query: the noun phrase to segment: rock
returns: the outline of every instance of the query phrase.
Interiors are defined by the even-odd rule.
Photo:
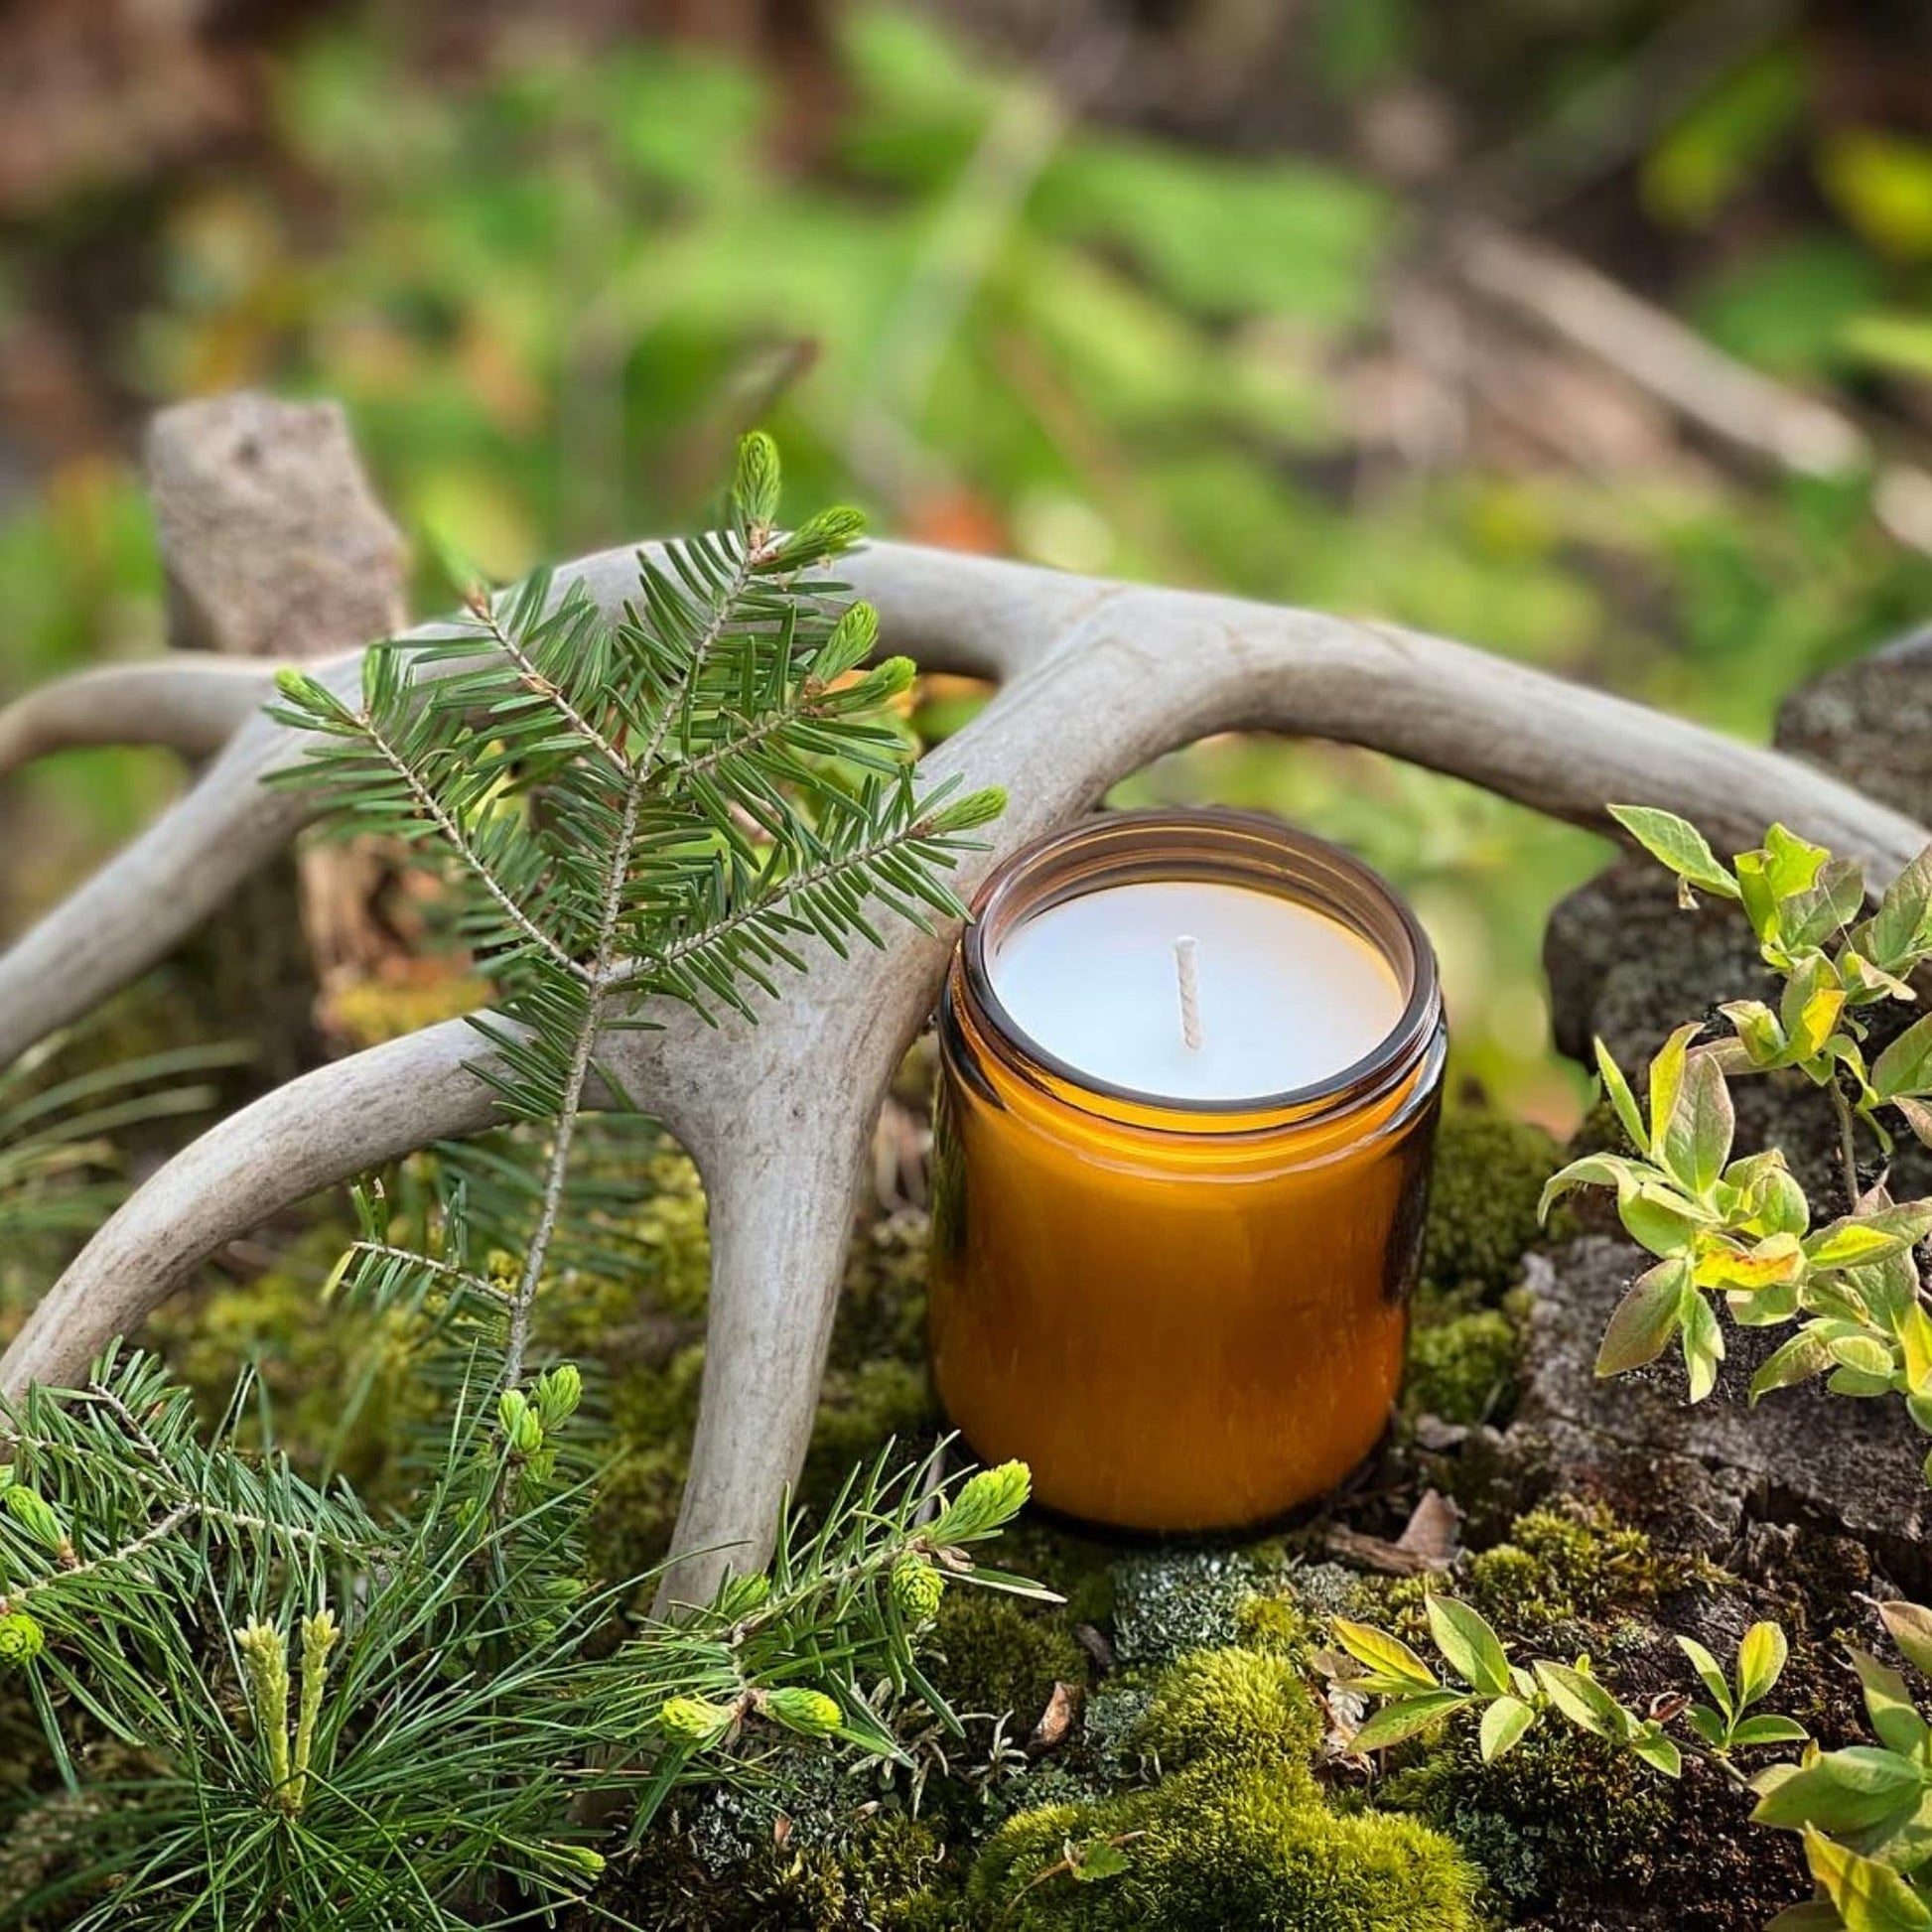
[[[1698,1406],[1685,1402],[1683,1367],[1674,1351],[1634,1374],[1599,1381],[1592,1367],[1598,1340],[1623,1291],[1650,1259],[1623,1238],[1590,1234],[1533,1261],[1532,1286],[1536,1290],[1519,1410],[1505,1441],[1516,1460],[1566,1485],[1592,1488],[1667,1544],[1702,1550],[1720,1559],[1743,1547],[1759,1524],[1776,1524],[1855,1537],[1895,1585],[1910,1592],[1932,1586],[1932,1498],[1922,1468],[1928,1445],[1895,1399],[1859,1400],[1829,1393],[1819,1381],[1768,1395],[1754,1410],[1746,1405],[1750,1374],[1791,1329],[1725,1327],[1729,1352],[1714,1395]]]
[[[1837,773],[1880,801],[1932,826],[1932,624],[1865,656],[1816,678],[1789,695],[1780,709],[1776,732],[1777,746]]]

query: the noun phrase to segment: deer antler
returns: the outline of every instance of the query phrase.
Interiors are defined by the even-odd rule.
[[[1454,774],[1571,820],[1601,827],[1607,801],[1634,799],[1669,807],[1741,846],[1779,817],[1889,878],[1928,842],[1914,822],[1799,762],[1460,645],[1377,624],[1198,594],[1138,588],[882,543],[849,560],[841,573],[880,608],[885,637],[929,667],[998,677],[1004,688],[976,721],[923,760],[924,776],[1006,786],[1011,800],[967,886],[1009,851],[1083,811],[1114,781],[1169,749],[1221,729],[1269,729],[1365,745]],[[864,1146],[889,1078],[934,1000],[952,938],[902,930],[879,953],[812,957],[810,974],[751,1024],[711,1028],[674,1009],[657,1031],[613,1033],[599,1052],[630,1094],[659,1113],[697,1161],[709,1190],[714,1242],[710,1344],[672,1584],[679,1596],[705,1595],[728,1566],[762,1561],[783,1490],[806,1448]],[[213,1247],[283,1205],[434,1138],[477,1131],[493,1117],[488,1089],[464,1068],[484,1056],[478,1036],[459,1022],[294,1080],[208,1133],[140,1188],[82,1252],[0,1362],[0,1387],[73,1379],[109,1337],[130,1327]],[[0,1059],[78,1013],[160,954],[316,808],[308,794],[265,790],[259,777],[297,754],[295,735],[258,716],[243,725],[195,792],[0,962]],[[611,610],[633,584],[632,554],[614,551],[572,568]],[[345,690],[357,673],[349,660],[328,673]]]

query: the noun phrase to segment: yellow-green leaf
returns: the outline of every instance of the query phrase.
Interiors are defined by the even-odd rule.
[[[1803,1835],[1807,1860],[1811,1872],[1841,1916],[1849,1932],[1932,1932],[1932,1910],[1889,1865],[1864,1858],[1807,1825]]]
[[[1480,1755],[1484,1762],[1494,1761],[1507,1753],[1521,1739],[1533,1723],[1536,1715],[1533,1707],[1513,1695],[1505,1695],[1494,1700],[1484,1712],[1479,1730]]]
[[[1788,1641],[1778,1623],[1766,1620],[1754,1623],[1739,1643],[1737,1658],[1740,1709],[1760,1701],[1775,1685],[1788,1658]]]
[[[1710,845],[1697,828],[1677,815],[1652,807],[1612,804],[1607,808],[1610,817],[1623,827],[1642,848],[1690,884],[1725,898],[1735,899],[1738,895],[1736,882],[1716,857]]]
[[[1396,1637],[1373,1627],[1337,1616],[1330,1619],[1330,1626],[1336,1639],[1350,1656],[1380,1675],[1414,1684],[1420,1689],[1440,1689],[1440,1681],[1427,1663],[1411,1648]]]
[[[1662,1262],[1638,1278],[1627,1292],[1608,1323],[1595,1360],[1594,1371],[1599,1378],[1623,1373],[1654,1360],[1676,1331],[1686,1299],[1697,1299],[1690,1286],[1692,1274],[1689,1259],[1681,1256]]]

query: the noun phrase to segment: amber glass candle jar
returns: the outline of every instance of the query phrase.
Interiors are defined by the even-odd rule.
[[[935,1130],[930,1350],[938,1397],[976,1455],[1027,1460],[1041,1504],[1094,1523],[1155,1532],[1264,1523],[1332,1488],[1376,1447],[1399,1387],[1447,1044],[1434,954],[1412,914],[1380,879],[1343,852],[1258,815],[1155,812],[1104,816],[1026,848],[987,881],[950,972],[940,1010],[941,1075]],[[1185,1099],[1118,1084],[1058,1057],[1021,1030],[998,993],[1000,954],[1033,919],[1085,895],[1150,882],[1194,882],[1274,896],[1336,925],[1391,982],[1389,1031],[1363,1054],[1301,1087],[1236,1099]],[[1064,962],[1102,985],[1108,957]],[[1211,959],[1200,999],[1213,1025]]]

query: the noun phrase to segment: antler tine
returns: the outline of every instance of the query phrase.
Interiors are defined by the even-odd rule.
[[[465,1066],[485,1056],[484,1042],[469,1025],[455,1020],[326,1065],[274,1090],[207,1131],[129,1196],[38,1306],[0,1362],[0,1392],[17,1399],[32,1382],[70,1386],[112,1337],[135,1329],[174,1284],[226,1242],[308,1195],[440,1139],[479,1132],[494,1119],[494,1094]]]
[[[63,750],[109,745],[153,745],[201,759],[216,753],[266,700],[272,688],[272,671],[258,662],[183,654],[179,657],[100,667],[37,688],[0,711],[0,777],[37,759]]]
[[[299,735],[260,715],[273,678],[260,667],[149,665],[101,674],[101,690],[115,699],[116,737],[129,738],[134,696],[146,692],[165,721],[179,722],[184,749],[214,749],[213,724],[224,709],[236,725],[222,754],[186,796],[0,957],[0,1065],[83,1014],[169,952],[322,809],[313,794],[271,790],[261,780],[299,756]],[[853,558],[849,575],[860,591],[880,602],[893,647],[916,650],[929,668],[998,677],[1042,654],[1074,616],[1111,596],[1113,588],[1014,564],[882,544]],[[602,608],[615,616],[636,589],[636,547],[588,556],[558,573],[559,588],[581,579]],[[86,684],[78,681],[50,688],[6,714],[30,749],[58,720],[72,720]],[[314,673],[347,699],[359,689],[361,652],[328,661]],[[405,634],[426,642],[453,634],[447,624],[428,624]]]

